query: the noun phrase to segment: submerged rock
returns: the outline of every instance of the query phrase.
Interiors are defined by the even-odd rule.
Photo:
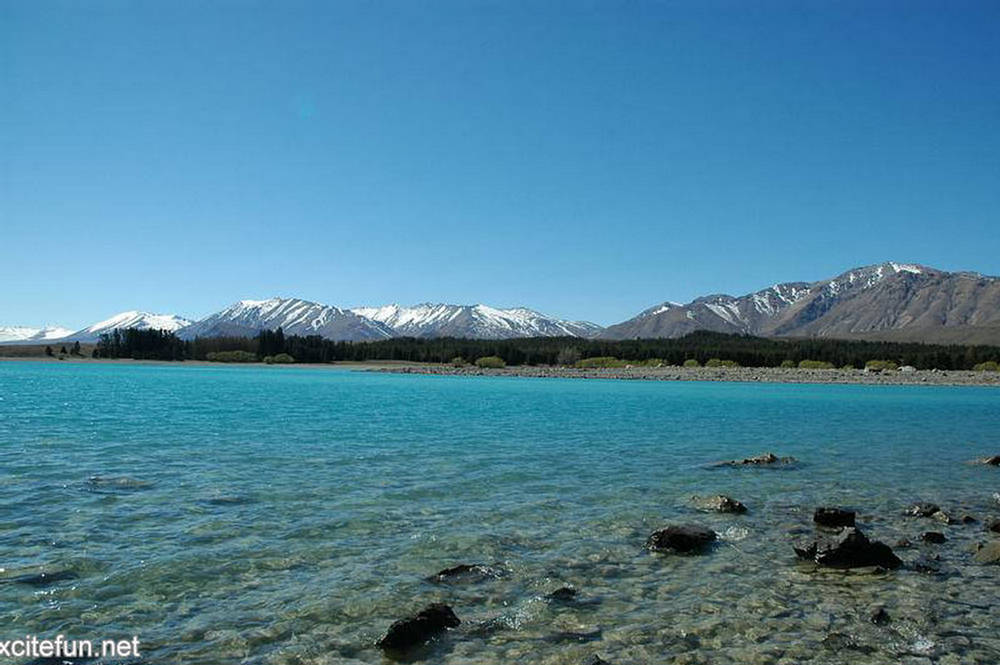
[[[397,651],[403,651],[425,643],[450,628],[454,628],[460,625],[460,621],[450,606],[440,603],[435,603],[428,606],[412,617],[395,621],[388,629],[386,635],[378,641],[377,646],[384,650]]]
[[[889,546],[877,541],[871,541],[856,527],[846,527],[836,535],[828,536],[794,547],[795,552],[801,559],[813,561],[821,566],[844,569],[861,567],[878,566],[888,569],[898,568],[902,563]]]
[[[429,581],[439,583],[445,582],[462,583],[469,583],[480,582],[489,579],[496,579],[502,577],[505,572],[501,569],[481,564],[460,564],[453,567],[444,569],[426,579]]]
[[[18,584],[22,584],[35,587],[44,587],[57,582],[78,579],[79,575],[75,572],[71,570],[59,570],[51,572],[44,572],[22,575],[11,578],[7,581]]]
[[[1000,565],[1000,541],[992,541],[984,545],[980,544],[976,546],[976,551],[973,557],[977,563],[986,564],[991,564]]]
[[[748,512],[746,506],[739,501],[725,495],[717,495],[709,497],[702,497],[696,496],[692,497],[692,502],[698,510],[711,512],[740,514]]]
[[[569,602],[575,600],[577,596],[577,590],[570,587],[561,587],[546,595],[549,600],[564,602]]]
[[[991,519],[986,522],[985,526],[986,530],[996,533],[1000,533],[1000,519]]]
[[[940,557],[936,555],[934,556],[923,556],[919,557],[910,564],[913,570],[917,572],[929,574],[935,574],[941,572]]]
[[[815,509],[813,520],[817,525],[828,527],[855,527],[856,512],[836,507],[820,507]]]
[[[584,661],[583,665],[610,665],[610,663],[599,656],[595,654],[590,658],[588,660]]]
[[[570,642],[583,643],[602,640],[603,634],[601,628],[597,628],[587,631],[563,631],[552,634],[546,637],[545,641],[556,643],[563,643]]]
[[[883,626],[890,623],[891,619],[887,611],[884,606],[879,605],[872,608],[869,617],[870,622],[878,626]]]
[[[150,488],[154,485],[150,482],[126,476],[107,476],[93,475],[88,478],[86,482],[87,488],[93,492],[132,492]]]
[[[654,552],[697,553],[704,551],[716,540],[717,536],[713,530],[698,525],[687,524],[683,525],[670,525],[651,534],[646,543],[646,548]]]
[[[921,540],[924,542],[934,544],[943,544],[947,539],[944,534],[940,532],[928,531],[921,534]]]
[[[859,652],[865,654],[870,654],[875,651],[872,647],[858,643],[855,639],[849,635],[842,633],[836,632],[828,635],[822,640],[823,646],[837,652],[841,652],[849,650]]]
[[[767,452],[760,455],[739,460],[731,460],[718,462],[713,466],[778,466],[795,464],[798,461],[793,457],[780,457],[771,452]]]

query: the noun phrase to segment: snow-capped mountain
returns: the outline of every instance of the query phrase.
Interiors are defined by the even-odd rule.
[[[355,341],[385,339],[394,335],[392,329],[381,323],[337,307],[294,298],[272,298],[265,300],[242,300],[179,331],[178,335],[182,338],[229,336],[253,336],[262,330],[274,330],[280,327],[286,335],[317,335],[336,340]]]
[[[0,343],[7,343],[14,342],[21,343],[42,342],[64,338],[73,332],[72,330],[57,326],[46,326],[42,328],[38,328],[21,326],[0,326]]]
[[[384,324],[393,330],[395,336],[430,337],[457,337],[487,339],[498,339],[524,337],[561,336],[592,337],[601,331],[601,327],[591,323],[556,319],[527,308],[500,309],[481,304],[473,305],[459,305],[425,303],[409,307],[392,304],[380,307],[363,307],[351,309],[354,313]]]
[[[702,297],[684,305],[668,302],[646,310],[634,318],[607,328],[602,336],[615,339],[661,337],[678,337],[696,330],[771,336],[911,339],[959,341],[963,339],[1000,341],[1000,279],[972,273],[950,273],[921,265],[887,262],[850,270],[834,278],[811,283],[799,282],[783,283],[744,296],[716,295]]]
[[[175,332],[191,324],[190,320],[176,315],[168,314],[156,314],[134,310],[124,312],[80,330],[61,337],[68,341],[96,342],[102,334],[109,333],[117,329],[122,330],[130,328],[141,329],[155,329]]]

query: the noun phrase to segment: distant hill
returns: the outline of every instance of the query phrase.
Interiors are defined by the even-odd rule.
[[[852,269],[834,278],[815,282],[788,282],[739,297],[721,294],[702,297],[685,304],[667,302],[646,310],[633,318],[605,329],[601,336],[610,339],[679,337],[696,330],[775,337],[817,337],[873,340],[1000,344],[1000,279],[969,272],[948,272],[921,265],[887,262],[882,264]]]

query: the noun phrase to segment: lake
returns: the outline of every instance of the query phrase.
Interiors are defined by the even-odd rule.
[[[414,663],[582,663],[597,655],[611,663],[1000,663],[1000,567],[973,563],[969,548],[990,538],[982,523],[1000,515],[1000,469],[966,463],[975,457],[1000,453],[1000,392],[995,388],[694,383],[393,375],[320,368],[30,362],[0,363],[0,640],[26,635],[140,639],[143,663],[378,664],[385,660],[374,644],[392,622],[436,601],[450,604],[463,624],[409,657]],[[812,511],[823,504],[853,507],[866,534],[893,546],[907,538],[914,545],[895,550],[907,565],[893,572],[820,570],[797,560],[790,544],[812,531]],[[719,534],[719,544],[701,556],[659,555],[643,550],[647,535],[668,523],[707,525]],[[710,463],[769,451],[799,459],[789,468],[713,468]],[[915,501],[933,501],[955,516],[972,515],[977,523],[952,525],[901,515]],[[735,497],[750,508],[744,516],[697,512],[690,498],[720,493]],[[482,580],[428,581],[436,571],[462,563],[483,564],[492,572]],[[947,535],[944,545],[921,544],[919,535],[931,529]],[[891,623],[875,626],[868,617],[881,604]],[[578,590],[571,600],[547,596],[562,586]],[[913,563],[932,559],[936,571],[922,572]]]

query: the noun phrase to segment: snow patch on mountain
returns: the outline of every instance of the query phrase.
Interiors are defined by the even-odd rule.
[[[56,326],[47,326],[40,328],[24,326],[0,326],[0,343],[15,342],[40,342],[60,339],[72,333],[72,329]]]
[[[423,337],[452,336],[457,337],[496,339],[519,337],[554,336],[566,336],[589,337],[600,331],[602,327],[586,322],[560,320],[523,307],[501,309],[482,304],[470,305],[457,305],[438,303],[424,303],[409,307],[394,304],[377,307],[358,307],[349,311],[384,324],[392,329],[396,335]]]

